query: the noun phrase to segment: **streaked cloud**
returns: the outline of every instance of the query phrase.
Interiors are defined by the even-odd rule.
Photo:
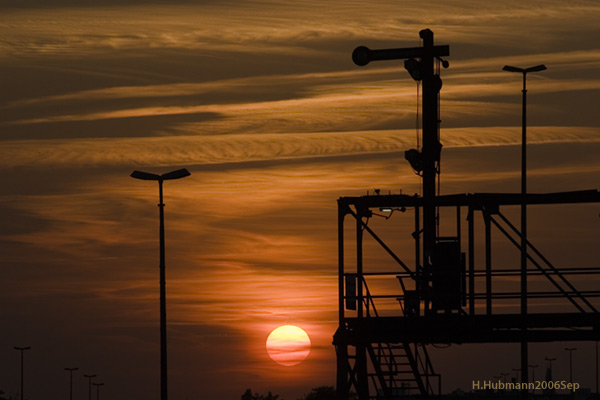
[[[94,7],[46,9],[42,11],[22,10],[10,10],[10,19],[5,23],[3,49],[11,53],[86,53],[95,49],[102,51],[125,49],[160,48],[178,48],[243,52],[278,52],[285,53],[303,51],[320,42],[336,39],[365,38],[376,40],[399,40],[408,33],[414,34],[424,25],[420,3],[398,3],[394,1],[382,1],[375,3],[331,1],[326,4],[309,0],[285,4],[275,1],[235,1],[219,3],[159,5],[114,8],[98,6]],[[464,1],[450,3],[438,1],[431,5],[439,11],[425,22],[446,39],[454,42],[483,43],[493,39],[514,45],[549,43],[552,35],[568,34],[569,21],[578,21],[580,28],[594,29],[599,7],[594,1],[585,1],[572,5],[557,0],[524,6],[518,1],[505,2],[501,5],[490,2]],[[523,21],[527,21],[527,30],[505,28],[512,25],[523,26]],[[525,33],[529,41],[522,40]]]
[[[416,146],[416,130],[377,130],[379,131],[267,134],[246,134],[165,137],[147,138],[97,139],[34,141],[12,141],[3,143],[1,164],[5,168],[32,166],[42,167],[138,165],[185,165],[220,164],[324,157],[345,155],[399,151]],[[443,128],[442,136],[444,147],[520,144],[520,129],[508,127]],[[531,127],[529,137],[530,143],[582,141],[596,142],[600,140],[600,129],[588,127]]]

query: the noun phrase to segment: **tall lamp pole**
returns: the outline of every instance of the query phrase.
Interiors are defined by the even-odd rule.
[[[20,384],[21,396],[21,400],[24,400],[24,358],[23,354],[25,350],[30,350],[31,348],[30,346],[26,347],[19,347],[15,346],[14,349],[20,351],[21,361],[21,379]]]
[[[69,392],[70,394],[69,399],[72,400],[73,398],[73,371],[75,371],[79,369],[75,367],[74,368],[70,368],[66,367],[67,368],[63,368],[67,371],[69,371],[70,377],[70,388]]]
[[[158,181],[159,185],[159,231],[160,261],[159,265],[160,273],[160,346],[161,350],[160,365],[161,389],[161,400],[168,400],[167,381],[167,360],[166,315],[165,254],[164,217],[163,188],[163,181],[183,178],[189,176],[190,172],[184,168],[160,175],[135,170],[130,176],[137,179]]]
[[[527,383],[528,379],[528,344],[526,320],[527,314],[527,201],[526,197],[527,191],[527,177],[526,172],[527,168],[526,145],[526,92],[526,79],[527,73],[543,71],[547,69],[545,65],[539,65],[527,68],[521,68],[507,65],[503,67],[504,71],[521,73],[523,77],[522,102],[522,137],[521,172],[521,318],[522,322],[521,359],[522,381]],[[528,394],[526,390],[522,390],[522,398],[527,398]]]

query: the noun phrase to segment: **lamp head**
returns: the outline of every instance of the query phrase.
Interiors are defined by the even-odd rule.
[[[537,72],[542,71],[547,69],[545,65],[541,64],[543,65],[539,65],[531,67],[525,69],[525,72]]]
[[[187,176],[192,175],[187,169],[183,168],[178,170],[173,171],[160,175],[155,174],[136,170],[132,172],[130,176],[137,179],[146,180],[150,180],[159,181],[179,179]]]
[[[352,59],[355,64],[359,66],[364,66],[368,64],[371,60],[371,50],[365,46],[359,46],[353,51],[352,55]]]
[[[159,180],[160,176],[156,174],[140,171],[136,170],[135,169],[130,176],[137,179],[146,180]]]
[[[522,73],[526,71],[525,70],[521,68],[516,67],[507,65],[506,64],[503,68],[504,71],[513,72],[518,72]]]
[[[183,168],[178,170],[177,170],[166,173],[161,175],[159,179],[165,180],[169,180],[178,179],[189,176],[191,174],[187,169]]]

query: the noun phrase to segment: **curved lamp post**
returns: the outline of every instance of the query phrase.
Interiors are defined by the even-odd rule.
[[[183,178],[189,176],[190,172],[184,168],[160,175],[135,170],[130,176],[137,179],[145,180],[158,181],[159,185],[159,231],[160,261],[159,265],[160,273],[160,341],[161,355],[160,359],[161,393],[161,400],[168,400],[167,383],[167,352],[166,329],[166,309],[165,248],[164,223],[163,183],[163,181]]]

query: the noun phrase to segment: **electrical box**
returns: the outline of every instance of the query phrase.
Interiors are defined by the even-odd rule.
[[[437,238],[432,259],[431,278],[431,293],[432,308],[437,311],[441,311],[450,312],[460,310],[463,303],[465,292],[465,266],[464,255],[460,251],[460,243],[457,237],[442,237]]]
[[[347,310],[357,310],[357,279],[356,275],[351,275],[349,274],[345,276],[345,305]]]

